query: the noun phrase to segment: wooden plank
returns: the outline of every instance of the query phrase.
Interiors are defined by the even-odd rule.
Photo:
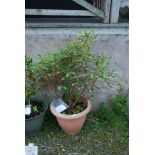
[[[120,5],[120,7],[123,7],[128,6],[129,8],[129,0],[121,0]]]
[[[54,10],[50,9],[52,10],[46,9],[26,9],[25,12],[26,15],[45,15],[60,16],[96,16],[95,14],[89,11],[85,10]]]
[[[101,0],[98,0],[98,9],[101,10]]]
[[[50,17],[46,18],[42,17],[36,18],[35,17],[31,18],[26,17],[25,22],[34,23],[43,23],[41,24],[46,23],[53,23],[51,24],[58,23],[67,23],[69,25],[73,23],[79,23],[77,24],[82,23],[87,23],[85,24],[92,23],[102,23],[102,18],[95,17],[93,18],[83,17],[85,18],[81,17],[82,18],[78,17],[79,18],[72,17],[66,18],[68,17],[51,18]]]
[[[112,23],[117,23],[118,21],[119,16],[120,2],[122,0],[112,0],[111,6],[111,10],[110,21]]]
[[[99,3],[99,8],[101,11],[101,1],[103,0],[100,0]]]
[[[104,23],[109,23],[110,19],[110,14],[111,4],[111,0],[102,0],[101,3],[101,8],[103,12],[104,10]]]
[[[84,0],[73,0],[73,1],[87,9],[98,16],[104,18],[104,13],[100,10],[95,7],[86,1]]]
[[[96,0],[93,0],[93,5],[95,8],[96,4]]]

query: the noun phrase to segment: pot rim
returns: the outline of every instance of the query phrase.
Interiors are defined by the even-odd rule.
[[[55,100],[52,101],[50,105],[50,109],[53,115],[59,118],[66,119],[77,119],[87,114],[87,112],[88,114],[91,108],[91,104],[89,100],[83,97],[83,99],[85,99],[87,103],[87,108],[83,111],[79,113],[70,115],[60,113],[56,111],[54,105],[53,105]]]
[[[43,115],[44,115],[48,108],[48,104],[45,103],[46,107],[45,105],[45,110],[39,115],[31,118],[25,119],[26,121],[35,119],[41,117]]]

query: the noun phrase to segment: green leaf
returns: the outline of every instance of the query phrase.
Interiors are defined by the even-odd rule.
[[[66,92],[67,88],[66,85],[65,87],[64,85],[63,88]]]
[[[69,76],[68,72],[65,77],[69,77]]]

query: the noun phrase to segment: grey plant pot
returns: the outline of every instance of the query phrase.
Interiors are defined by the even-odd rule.
[[[25,134],[28,135],[34,135],[38,134],[41,129],[43,122],[44,122],[45,114],[48,108],[48,104],[43,101],[42,99],[34,97],[35,98],[31,98],[31,101],[36,101],[42,103],[44,103],[45,107],[45,109],[40,115],[33,118],[27,119],[25,119]]]

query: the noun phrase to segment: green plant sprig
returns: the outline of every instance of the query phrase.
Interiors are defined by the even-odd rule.
[[[91,52],[91,48],[94,42],[96,37],[93,33],[89,32],[90,33],[84,32],[86,33],[80,33],[77,40],[73,40],[66,46],[54,52],[50,52],[47,54],[39,56],[39,57],[33,66],[33,71],[35,74],[35,78],[41,86],[47,86],[51,89],[54,89],[50,85],[54,84],[55,91],[63,97],[64,93],[72,107],[74,107],[79,100],[82,95],[86,94],[94,94],[97,88],[96,82],[101,79],[101,82],[110,86],[115,75],[114,71],[111,71],[109,67],[109,60],[104,54],[100,55],[94,54],[96,53]]]

